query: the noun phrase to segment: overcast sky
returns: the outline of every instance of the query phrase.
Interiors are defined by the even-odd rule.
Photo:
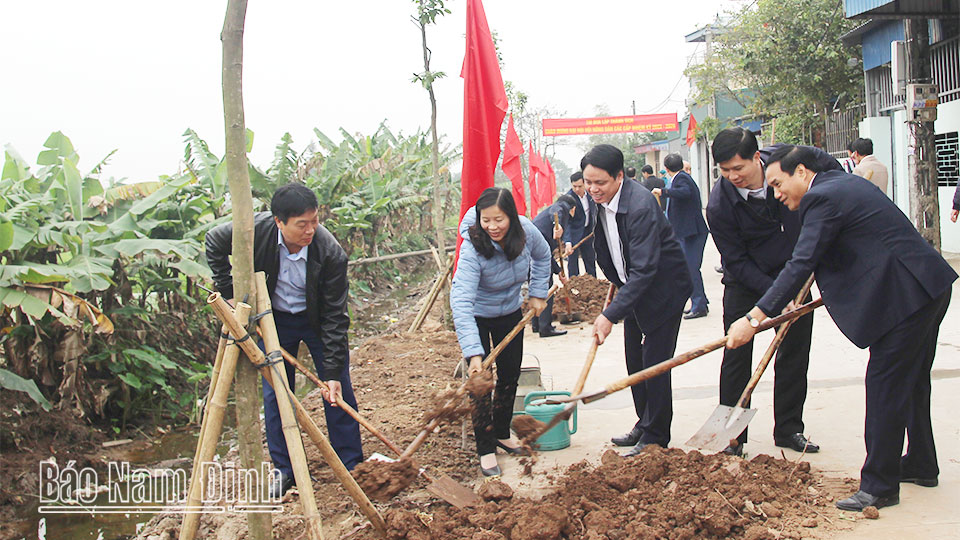
[[[81,156],[80,170],[87,170],[111,150],[118,149],[104,175],[141,182],[174,172],[183,156],[182,131],[191,126],[222,156],[224,139],[220,83],[221,45],[219,38],[226,2],[205,0],[149,2],[138,0],[3,0],[0,7],[4,28],[0,35],[0,54],[4,75],[0,90],[0,143],[12,145],[32,165],[48,134],[59,129],[70,137]],[[393,130],[408,133],[429,125],[429,97],[420,85],[409,82],[414,72],[422,71],[421,36],[409,18],[415,9],[411,0],[329,1],[249,0],[244,47],[244,97],[247,127],[256,133],[252,162],[266,168],[281,134],[290,131],[299,150],[311,142],[314,127],[339,141],[339,128],[369,134],[385,119]],[[719,10],[740,5],[736,0],[675,0],[668,2],[624,0],[484,0],[488,23],[500,38],[505,77],[530,96],[530,104],[564,111],[567,117],[593,116],[596,105],[606,105],[612,115],[628,115],[635,99],[637,112],[683,112],[688,86],[681,73],[698,45],[685,43],[684,36],[715,18]],[[464,50],[465,0],[447,0],[452,11],[427,31],[435,69],[449,74],[435,84],[439,107],[439,129],[451,143],[462,139],[462,81],[459,76]],[[560,147],[557,156],[572,165],[580,157],[577,149]]]

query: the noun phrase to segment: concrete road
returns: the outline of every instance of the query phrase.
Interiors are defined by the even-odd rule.
[[[936,360],[933,367],[932,415],[941,471],[939,487],[930,489],[907,484],[901,486],[901,504],[882,510],[881,520],[861,522],[835,537],[844,539],[895,538],[899,540],[960,538],[960,334],[960,281],[954,284],[953,301],[941,327]],[[807,437],[821,445],[822,452],[805,456],[812,465],[831,477],[857,478],[865,456],[863,429],[865,396],[863,380],[868,354],[847,341],[824,309],[816,311],[809,375],[809,387],[804,416]],[[597,461],[603,452],[614,447],[608,440],[630,429],[636,420],[629,389],[579,408],[579,429],[568,449],[542,453],[538,471],[569,465],[583,459]],[[671,445],[687,449],[684,442],[699,429],[718,404],[718,381],[722,351],[716,351],[673,370],[674,414]],[[570,331],[565,336],[543,339],[528,331],[525,335],[525,365],[540,364],[545,388],[568,391],[574,385],[590,346],[590,324],[563,327]],[[714,268],[721,258],[711,241],[707,243],[702,272],[706,291],[711,305],[708,317],[682,322],[676,352],[689,350],[722,336],[722,283]],[[753,396],[753,406],[759,410],[751,423],[746,451],[750,456],[762,453],[779,456],[781,449],[773,445],[772,391],[773,367],[772,363]],[[601,347],[585,388],[592,391],[625,376],[622,325],[616,325],[609,340]],[[499,459],[507,482],[528,493],[540,490],[539,480],[520,479],[516,460],[505,457]],[[772,330],[757,338],[754,353],[755,365],[773,336]],[[960,269],[960,255],[946,254],[954,268]],[[788,459],[799,458],[799,453],[784,449]]]

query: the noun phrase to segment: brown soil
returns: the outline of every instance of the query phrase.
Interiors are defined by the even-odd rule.
[[[495,386],[495,380],[491,370],[485,370],[470,377],[467,382],[466,389],[472,396],[477,397],[487,395],[491,393]]]
[[[607,280],[600,280],[588,274],[584,274],[571,277],[565,287],[570,293],[572,311],[580,311],[585,322],[592,323],[601,312],[610,284]],[[565,312],[566,303],[561,294],[555,302],[555,313]]]
[[[802,528],[816,526],[820,510],[826,511],[830,498],[807,463],[796,463],[761,455],[749,461],[718,454],[706,456],[694,451],[686,453],[678,449],[665,450],[654,446],[635,458],[622,458],[611,450],[604,455],[600,466],[594,467],[582,462],[571,467],[555,482],[556,490],[538,500],[516,497],[488,501],[478,507],[461,510],[443,505],[432,506],[427,517],[415,518],[412,506],[388,510],[391,539],[427,538],[441,540],[460,538],[551,539],[608,539],[649,538],[692,539],[747,538],[752,540],[800,537]]]
[[[529,415],[524,414],[514,417],[511,423],[511,427],[518,437],[525,441],[531,438],[546,427],[545,423]]]
[[[361,488],[371,500],[380,501],[387,501],[411,484],[418,477],[418,472],[408,457],[395,462],[388,462],[372,460],[361,463],[353,470],[352,474]]]

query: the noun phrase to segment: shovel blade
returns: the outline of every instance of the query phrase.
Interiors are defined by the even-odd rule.
[[[434,473],[431,478],[432,480],[426,489],[431,493],[458,508],[475,505],[481,502],[480,498],[476,493],[454,480],[444,473]]]
[[[732,439],[736,439],[743,431],[755,415],[758,410],[719,405],[706,422],[686,443],[686,445],[695,447],[703,450],[717,452],[721,451],[727,447]]]

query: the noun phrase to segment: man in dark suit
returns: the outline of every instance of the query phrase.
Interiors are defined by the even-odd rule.
[[[919,233],[894,203],[867,180],[841,171],[822,171],[815,153],[806,147],[785,146],[772,153],[766,164],[766,179],[777,197],[792,210],[800,209],[801,231],[791,258],[759,302],[745,317],[733,323],[728,334],[728,348],[748,343],[762,319],[780,313],[813,271],[824,303],[839,328],[856,346],[871,350],[865,377],[866,395],[865,443],[867,453],[857,493],[836,503],[841,510],[858,511],[868,506],[881,507],[899,504],[899,482],[909,482],[928,487],[937,486],[939,473],[930,417],[930,373],[936,350],[939,327],[948,306],[956,273]],[[910,442],[905,456],[901,456],[905,429]]]
[[[613,301],[596,319],[593,331],[602,343],[610,332],[614,322],[624,320],[624,343],[627,371],[631,374],[659,363],[674,355],[683,307],[692,289],[682,250],[669,223],[652,195],[637,182],[623,179],[623,153],[614,146],[604,144],[593,147],[582,159],[581,167],[588,192],[598,204],[598,215],[595,233],[597,260],[606,277],[620,289]],[[628,434],[611,439],[614,444],[633,447],[626,455],[637,455],[648,443],[666,447],[669,442],[673,410],[670,372],[631,387],[638,421]]]
[[[713,239],[720,253],[724,269],[723,320],[724,331],[753,308],[790,258],[800,232],[799,216],[774,197],[772,188],[765,184],[763,164],[777,147],[760,148],[753,133],[739,126],[719,132],[712,143],[713,157],[723,175],[711,191],[706,213]],[[794,322],[777,352],[775,364],[774,401],[774,440],[776,445],[810,453],[819,452],[819,447],[805,439],[802,416],[807,390],[807,374],[813,322],[813,312]],[[720,405],[735,406],[750,378],[753,346],[751,342],[743,347],[725,350],[720,372]],[[822,163],[823,170],[840,169],[838,161],[822,150],[811,149]],[[744,431],[724,452],[741,456],[748,433]]]
[[[570,176],[571,188],[567,193],[579,202],[575,207],[575,212],[569,223],[569,229],[564,232],[564,240],[567,247],[571,248],[593,232],[597,214],[597,206],[593,199],[587,195],[581,172],[577,171]],[[594,248],[594,239],[590,238],[582,243],[577,249],[568,253],[568,268],[570,276],[575,276],[580,274],[579,259],[582,258],[585,272],[590,275],[596,277],[596,256]]]
[[[553,274],[559,274],[561,269],[555,257],[563,255],[559,240],[566,236],[572,212],[579,203],[569,194],[562,194],[555,203],[541,210],[533,220],[533,223],[547,242],[552,253],[557,253],[551,260],[551,274],[550,285],[553,285]],[[557,330],[553,325],[552,308],[554,304],[552,295],[547,301],[547,306],[537,318],[533,319],[532,330],[539,333],[540,337],[562,336],[568,332],[564,330]],[[554,220],[556,215],[556,224]]]
[[[693,285],[690,311],[682,317],[687,320],[707,316],[709,302],[705,294],[700,268],[702,264],[703,254],[708,234],[708,230],[703,216],[699,189],[690,175],[683,171],[683,161],[679,154],[669,154],[664,160],[664,165],[672,178],[669,188],[654,188],[652,192],[666,202],[666,213],[680,243],[687,262],[688,269]]]

